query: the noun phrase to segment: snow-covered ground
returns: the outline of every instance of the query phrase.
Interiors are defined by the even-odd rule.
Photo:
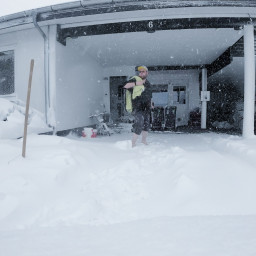
[[[0,146],[1,167],[0,174],[0,253],[5,256],[26,256],[30,255],[65,256],[91,255],[95,256],[132,255],[142,256],[147,255],[206,255],[210,256],[235,255],[256,255],[256,206],[255,202],[256,192],[256,139],[243,139],[237,136],[211,133],[194,134],[150,132],[148,146],[139,143],[136,148],[131,149],[129,126],[120,134],[90,138],[77,137],[74,133],[64,137],[29,134],[27,142],[27,155],[25,159],[21,157],[22,139],[2,139]]]
[[[17,100],[12,102],[4,98],[0,98],[0,139],[9,139],[22,137],[24,132],[25,107],[25,103]],[[30,108],[28,120],[28,133],[44,133],[52,131],[45,123],[43,114],[38,111],[34,109]]]

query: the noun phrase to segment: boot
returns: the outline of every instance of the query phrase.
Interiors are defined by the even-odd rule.
[[[141,141],[144,145],[148,145],[147,141],[146,140],[148,132],[146,131],[142,131],[142,141]]]

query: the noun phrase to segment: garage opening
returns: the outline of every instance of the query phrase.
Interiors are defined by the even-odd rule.
[[[65,46],[59,44],[58,50],[60,54],[57,54],[60,65],[57,73],[59,80],[57,85],[58,107],[57,115],[59,130],[67,129],[71,124],[72,128],[91,125],[92,121],[89,117],[93,112],[97,111],[109,113],[111,118],[116,121],[130,120],[124,106],[124,95],[122,87],[127,78],[136,74],[136,66],[145,65],[150,68],[148,79],[154,87],[153,97],[156,107],[173,107],[175,111],[175,128],[192,126],[200,128],[200,117],[201,101],[200,88],[202,67],[213,69],[212,63],[216,62],[228,49],[236,44],[242,37],[241,31],[230,28],[202,28],[200,29],[156,30],[139,32],[109,33],[98,35],[70,36],[65,38]],[[216,69],[209,80],[209,88],[216,85],[218,78]],[[75,99],[70,106],[64,103],[69,96]],[[215,111],[213,106],[211,114]],[[224,67],[220,66],[219,71]]]

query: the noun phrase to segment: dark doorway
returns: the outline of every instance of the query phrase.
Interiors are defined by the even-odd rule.
[[[111,117],[113,121],[119,121],[122,116],[124,115],[124,110],[125,108],[124,103],[125,105],[124,98],[124,91],[123,87],[125,82],[127,81],[127,77],[125,76],[116,76],[114,77],[110,77],[110,109]]]

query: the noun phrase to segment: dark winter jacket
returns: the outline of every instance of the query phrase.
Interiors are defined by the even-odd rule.
[[[150,111],[151,109],[152,90],[152,86],[148,80],[146,80],[144,84],[144,91],[140,94],[142,95],[138,96],[133,100],[132,101],[133,110],[136,111]],[[136,79],[132,79],[127,82],[136,82]]]

